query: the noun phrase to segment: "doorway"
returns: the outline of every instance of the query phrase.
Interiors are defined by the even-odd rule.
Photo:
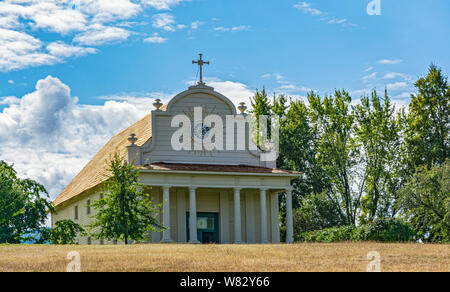
[[[219,243],[219,218],[218,213],[203,213],[197,212],[197,238],[200,242],[205,244],[212,243]],[[187,217],[186,221],[187,225],[187,240],[190,241],[190,232],[189,228],[190,224],[189,221],[189,211],[186,215]]]

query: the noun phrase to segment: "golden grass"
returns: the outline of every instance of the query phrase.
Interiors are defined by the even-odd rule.
[[[189,272],[269,272],[286,271],[290,272],[305,271],[346,271],[365,272],[368,264],[367,253],[373,251],[378,252],[381,256],[381,271],[449,271],[450,255],[450,245],[394,244],[368,243],[334,243],[328,244],[256,245],[187,245],[172,244],[166,245],[160,244],[117,246],[85,246],[81,245],[69,246],[39,245],[8,245],[0,246],[0,271],[65,271],[69,261],[66,257],[68,252],[77,250],[81,255],[81,271],[166,271]]]

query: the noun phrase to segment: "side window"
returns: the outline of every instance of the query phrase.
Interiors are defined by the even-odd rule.
[[[78,220],[78,206],[75,206],[74,211],[74,219],[77,220]]]
[[[91,214],[90,201],[91,200],[87,200],[87,215],[90,215]]]

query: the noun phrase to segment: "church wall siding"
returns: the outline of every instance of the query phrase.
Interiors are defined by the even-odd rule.
[[[181,114],[185,115],[193,119],[194,107],[203,107],[203,118],[208,114],[214,114],[222,117],[224,128],[223,134],[224,140],[224,148],[226,144],[225,130],[226,122],[226,115],[233,115],[233,110],[228,103],[213,95],[202,93],[194,93],[178,100],[171,108],[171,112],[163,113],[152,116],[153,122],[153,134],[151,150],[143,149],[143,156],[142,163],[163,162],[206,163],[233,164],[246,164],[256,166],[262,166],[265,164],[260,162],[258,157],[253,156],[247,151],[216,151],[205,153],[209,155],[201,155],[196,151],[173,151],[171,144],[171,139],[173,134],[178,128],[171,128],[171,121],[173,116]],[[237,135],[235,130],[235,146],[237,143]],[[190,126],[195,128],[195,125]]]

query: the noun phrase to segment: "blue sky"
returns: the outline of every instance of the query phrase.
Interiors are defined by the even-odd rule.
[[[0,5],[0,158],[14,164],[21,174],[38,180],[45,184],[54,198],[60,191],[111,136],[151,110],[151,103],[156,96],[166,100],[192,83],[198,70],[191,62],[201,51],[212,64],[204,69],[207,82],[235,102],[246,101],[255,89],[265,87],[271,93],[284,93],[297,98],[303,98],[310,89],[324,94],[345,87],[355,99],[374,88],[382,91],[386,87],[397,105],[407,105],[414,80],[424,74],[432,61],[447,73],[450,67],[449,41],[450,21],[450,0],[421,1],[417,0],[381,0],[381,15],[370,16],[365,9],[371,0],[319,0],[299,1],[281,0],[139,0],[1,0]]]

